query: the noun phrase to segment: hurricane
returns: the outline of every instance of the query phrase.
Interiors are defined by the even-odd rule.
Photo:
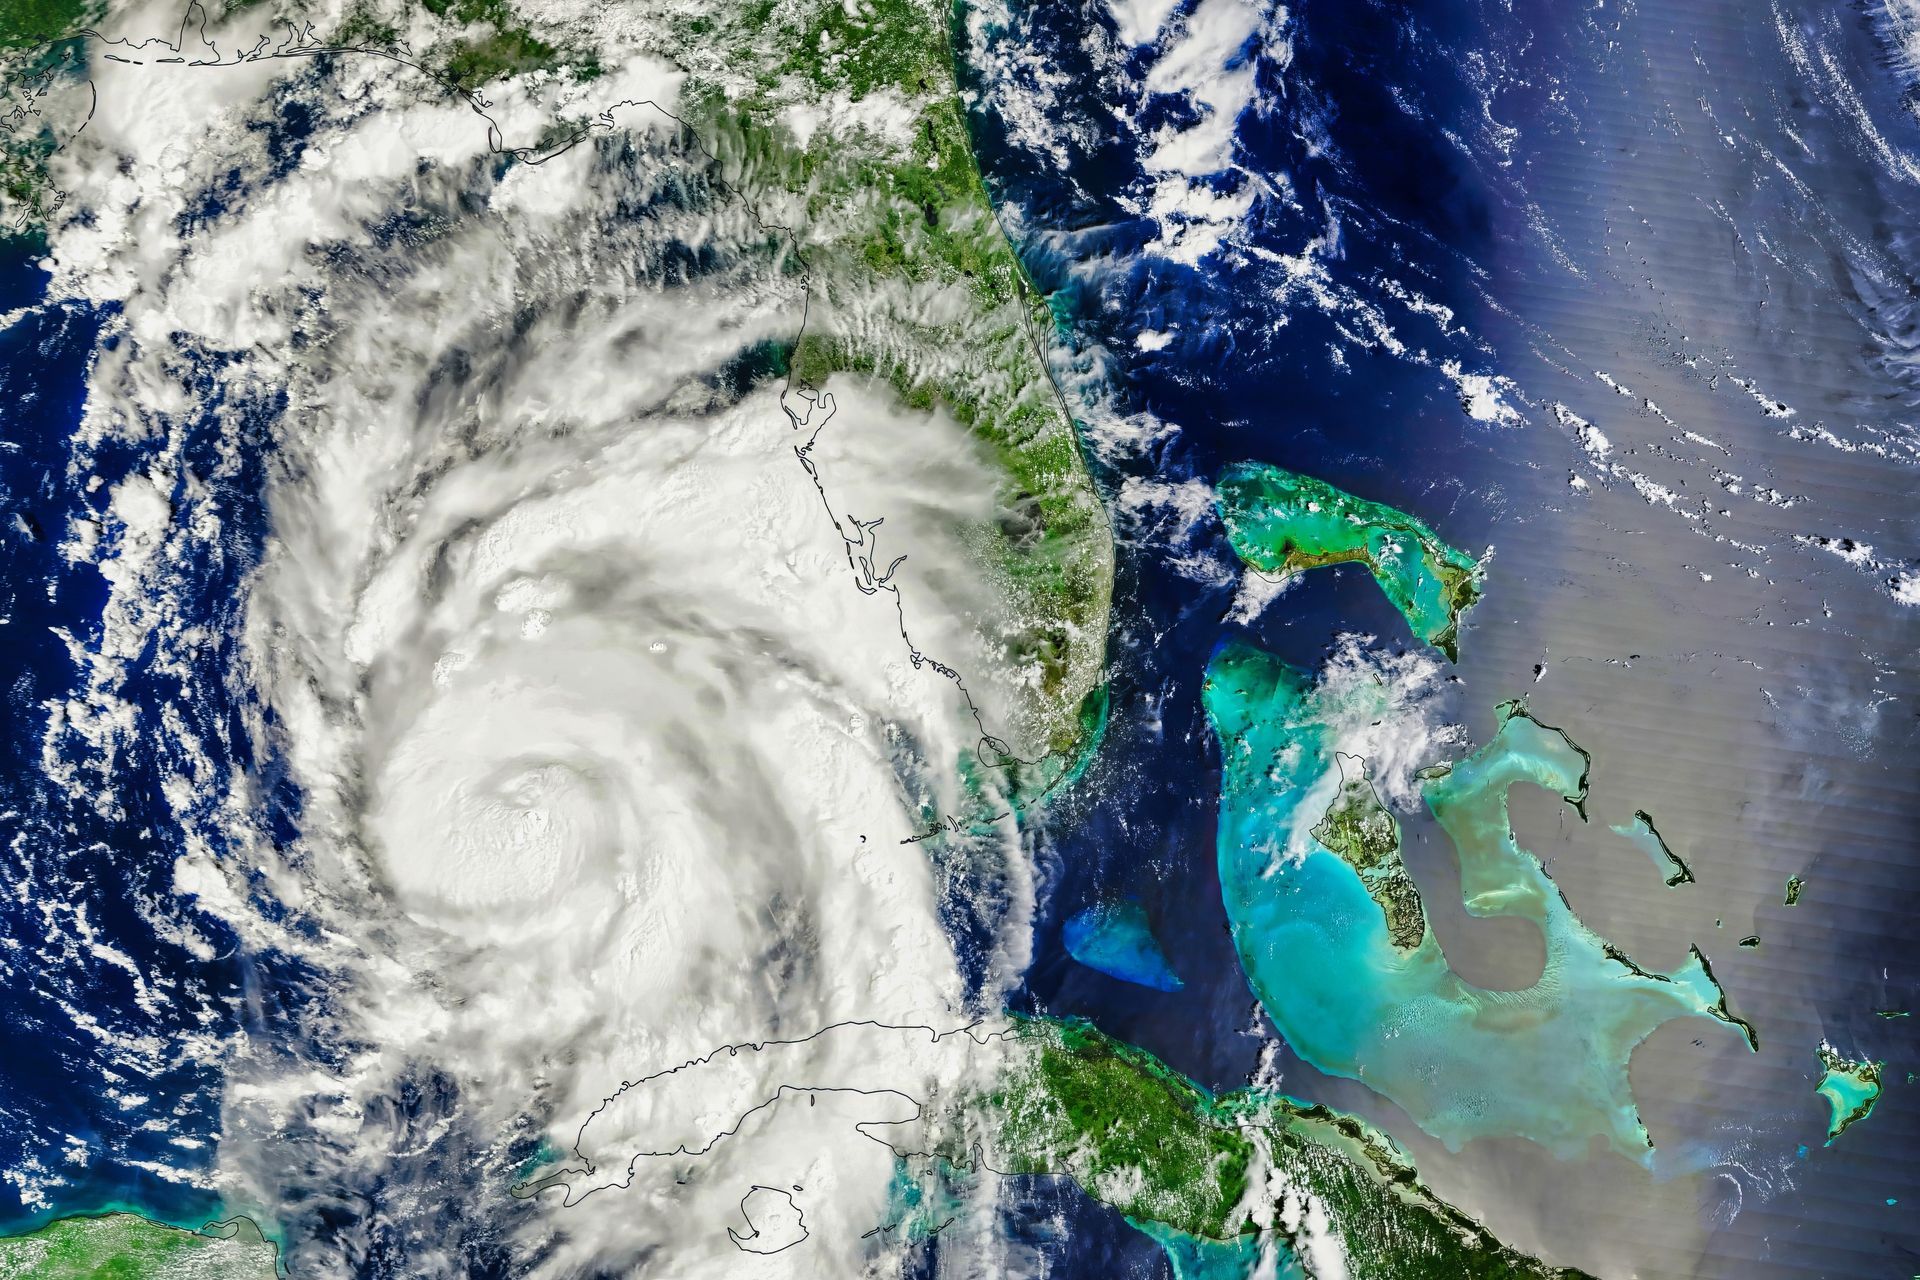
[[[0,729],[0,1273],[44,1280],[709,1277],[1773,1277],[1881,1275],[1915,1250],[1912,1081],[1916,546],[1913,186],[1920,181],[1920,19],[1912,5],[1279,5],[1252,0],[231,0],[49,0],[0,10],[0,651],[9,713]]]

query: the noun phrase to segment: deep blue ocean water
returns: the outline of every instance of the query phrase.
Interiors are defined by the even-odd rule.
[[[217,547],[183,563],[172,583],[173,611],[202,622],[209,636],[188,686],[155,672],[151,642],[128,665],[121,695],[139,727],[119,741],[112,766],[67,738],[54,751],[78,770],[71,790],[48,777],[41,766],[53,705],[88,697],[87,682],[58,633],[86,641],[98,635],[107,592],[98,568],[62,554],[72,521],[100,515],[118,481],[145,468],[160,441],[80,449],[74,443],[95,348],[112,349],[112,313],[45,301],[36,245],[14,241],[0,248],[0,306],[29,310],[0,336],[0,491],[7,505],[0,652],[8,677],[6,730],[0,736],[0,784],[12,891],[0,909],[0,936],[9,975],[0,988],[7,1068],[0,1076],[0,1166],[19,1174],[0,1187],[0,1230],[17,1230],[64,1212],[124,1207],[196,1227],[219,1211],[219,1199],[205,1183],[219,1133],[222,1074],[218,1045],[244,1023],[270,1023],[268,988],[289,991],[236,961],[235,940],[186,906],[173,890],[174,861],[196,816],[180,814],[160,791],[168,775],[189,770],[176,735],[154,731],[159,707],[172,703],[215,765],[256,772],[269,797],[284,789],[252,758],[240,719],[249,695],[227,681],[235,663],[242,581],[261,553],[264,439],[256,434],[228,460],[211,413],[227,407],[264,425],[276,406],[207,404],[208,420],[182,424],[182,456],[201,491],[170,494],[177,507],[204,503],[222,522]],[[186,945],[176,927],[190,917],[212,958]],[[104,959],[88,940],[110,948],[139,971],[145,995],[121,962]],[[218,356],[208,353],[206,370],[188,374],[207,392]]]
[[[1771,546],[1796,531],[1861,537],[1910,560],[1920,546],[1911,457],[1823,452],[1754,410],[1736,375],[1854,441],[1911,432],[1918,206],[1783,55],[1773,13],[1729,3],[1572,12],[1551,4],[1345,4],[1311,0],[1289,12],[1287,53],[1248,46],[1263,106],[1240,121],[1238,166],[1219,187],[1285,174],[1291,200],[1257,200],[1227,253],[1190,268],[1142,252],[1157,232],[1125,199],[1140,179],[1141,135],[1191,109],[1156,98],[1115,126],[1120,81],[1084,39],[1113,25],[1104,5],[1070,2],[1016,10],[1014,37],[1042,50],[1064,77],[1049,109],[1099,122],[1061,166],[1011,144],[990,110],[973,119],[988,173],[1069,336],[1108,353],[1107,384],[1120,410],[1155,415],[1178,430],[1104,479],[1208,477],[1243,457],[1272,461],[1416,513],[1461,548],[1497,547],[1490,594],[1468,625],[1457,714],[1484,742],[1495,705],[1592,635],[1535,695],[1637,796],[1687,841],[1700,892],[1666,897],[1635,853],[1604,873],[1566,858],[1552,867],[1586,919],[1637,953],[1697,937],[1768,1049],[1755,1063],[1654,1044],[1641,1101],[1658,1138],[1730,1169],[1681,1197],[1597,1171],[1593,1233],[1663,1232],[1645,1208],[1719,1225],[1703,1274],[1906,1275],[1920,1250],[1907,1206],[1920,1202],[1920,1115],[1905,1074],[1920,1067],[1915,1024],[1874,1013],[1920,1003],[1912,924],[1920,910],[1913,776],[1916,624],[1870,579],[1790,548],[1769,553],[1762,594],[1708,602],[1697,575],[1738,573],[1620,485],[1598,515],[1566,497],[1580,455],[1547,408],[1558,399],[1649,454],[1675,447],[1637,399],[1744,453],[1742,473],[1808,499],[1786,522],[1729,534]],[[302,973],[255,968],[205,915],[192,916],[216,958],[198,959],[170,930],[189,910],[170,889],[182,823],[160,794],[173,739],[137,733],[120,744],[109,813],[42,776],[48,703],[85,692],[57,628],[85,637],[99,624],[104,582],[59,552],[69,528],[148,458],[140,445],[73,452],[86,370],[110,314],[43,306],[0,335],[0,490],[7,502],[0,653],[8,677],[0,793],[13,895],[0,904],[0,1015],[9,1066],[0,1081],[1,1229],[115,1204],[194,1223],[221,1207],[203,1185],[219,1129],[220,1064],[182,1050],[244,1029],[270,1042],[310,987]],[[1311,574],[1244,629],[1223,622],[1234,585],[1178,572],[1174,554],[1228,563],[1219,529],[1205,522],[1172,543],[1133,530],[1122,546],[1114,640],[1114,719],[1101,758],[1040,847],[1049,898],[1019,1007],[1085,1016],[1219,1089],[1243,1084],[1270,1039],[1229,943],[1214,865],[1219,766],[1196,696],[1206,658],[1230,635],[1312,667],[1343,630],[1406,644],[1404,624],[1359,571]],[[136,660],[122,693],[139,718],[181,704],[208,759],[256,778],[267,836],[290,834],[299,799],[239,726],[251,694],[230,683],[242,582],[262,551],[265,438],[276,404],[231,406],[256,431],[228,468],[210,423],[179,423],[193,467],[224,530],[217,551],[180,566],[173,606],[212,636],[189,699]],[[1165,1275],[1160,1250],[1108,1210],[1048,1182],[1013,1192],[1013,1222],[1064,1276]],[[1503,1227],[1558,1220],[1498,1177],[1500,1151],[1453,1162],[1400,1114],[1280,1053],[1287,1090],[1364,1113],[1413,1149],[1436,1186]],[[1185,990],[1156,992],[1080,966],[1063,949],[1061,924],[1093,902],[1138,897]],[[1887,1093],[1874,1117],[1825,1149],[1810,1059],[1823,1036],[1889,1062]],[[1893,146],[1920,148],[1867,9],[1846,9],[1835,41]],[[1504,429],[1467,416],[1440,364],[1511,377],[1528,426]],[[1306,256],[1336,224],[1338,251],[1316,251],[1336,306],[1282,297],[1273,258]],[[0,252],[0,310],[35,305],[42,289],[31,245]],[[79,910],[99,940],[131,958],[160,1001],[80,944]],[[1422,359],[1366,339],[1363,306],[1377,307]],[[1449,310],[1444,326],[1411,314],[1384,289],[1392,279]],[[452,1086],[429,1079],[395,1105],[437,1115]],[[1780,714],[1767,719],[1760,698],[1719,692],[1733,679],[1759,680]],[[414,1225],[373,1248],[370,1274],[404,1251]],[[1789,160],[1814,195],[1794,200],[1771,160]],[[1802,907],[1777,902],[1787,872],[1809,876]],[[1623,399],[1585,375],[1603,367],[1637,389]],[[275,145],[297,159],[304,124],[291,117]],[[1137,348],[1145,330],[1178,332],[1157,352]],[[1892,713],[1857,713],[1879,691],[1895,695]],[[1732,944],[1749,926],[1767,940],[1749,955]],[[1782,9],[1787,28],[1832,16]]]
[[[1101,351],[1119,411],[1154,415],[1178,431],[1107,480],[1205,478],[1243,457],[1275,462],[1415,513],[1469,552],[1494,545],[1489,597],[1469,619],[1454,713],[1484,742],[1497,700],[1525,693],[1600,756],[1598,781],[1629,780],[1655,813],[1682,814],[1702,891],[1673,899],[1621,845],[1603,869],[1548,860],[1590,925],[1664,967],[1698,939],[1764,1046],[1754,1063],[1659,1033],[1634,1061],[1643,1112],[1676,1166],[1715,1169],[1679,1189],[1597,1168],[1589,1195],[1571,1172],[1537,1190],[1489,1143],[1456,1162],[1397,1111],[1282,1054],[1287,1091],[1360,1111],[1410,1146],[1435,1184],[1523,1244],[1550,1246],[1568,1216],[1594,1224],[1556,1260],[1661,1273],[1906,1275],[1920,1236],[1901,1204],[1920,1202],[1912,1022],[1874,1016],[1917,1000],[1911,924],[1920,893],[1912,790],[1915,619],[1840,564],[1795,562],[1791,533],[1853,526],[1912,557],[1918,540],[1911,455],[1844,461],[1794,448],[1734,377],[1798,406],[1793,422],[1857,423],[1857,438],[1914,439],[1910,313],[1867,299],[1850,245],[1874,244],[1908,298],[1918,291],[1912,197],[1795,77],[1770,14],[1754,7],[1307,3],[1290,6],[1286,54],[1248,46],[1263,104],[1240,121],[1238,167],[1285,181],[1290,200],[1257,200],[1228,250],[1194,269],[1143,253],[1158,229],[1138,212],[1143,136],[1187,108],[1131,88],[1155,55],[1085,36],[1114,29],[1104,4],[1020,5],[986,47],[1047,66],[1059,88],[1005,73],[1023,91],[1097,127],[1071,133],[1066,161],[1018,145],[991,110],[974,116],[991,187],[1020,217],[1026,255],[1068,332]],[[1266,1031],[1232,956],[1213,865],[1219,762],[1197,704],[1198,673],[1222,638],[1239,636],[1311,670],[1343,630],[1406,646],[1406,628],[1361,571],[1312,573],[1244,629],[1224,622],[1233,584],[1196,580],[1175,562],[1223,555],[1217,522],[1203,522],[1183,541],[1124,536],[1114,639],[1115,714],[1101,761],[1046,850],[1052,892],[1024,1007],[1087,1017],[1219,1089],[1247,1082]],[[1549,408],[1561,400],[1611,431],[1632,412],[1618,458],[1670,457],[1683,429],[1725,444],[1733,471],[1821,504],[1781,522],[1710,510],[1701,523],[1767,553],[1726,549],[1627,493],[1598,513],[1569,499],[1569,475],[1584,460]],[[1185,991],[1155,993],[1076,965],[1060,943],[1061,922],[1116,894],[1143,900]],[[1892,1064],[1878,1112],[1827,1149],[1811,1051],[1825,1035]],[[1856,82],[1901,147],[1920,141],[1864,10],[1839,18]],[[1429,857],[1408,850],[1450,954],[1500,962],[1498,934],[1476,942]],[[1476,421],[1438,365],[1508,377],[1524,428]],[[1305,253],[1337,221],[1338,251],[1319,254],[1333,306],[1284,293],[1273,260]],[[1668,1251],[1661,1216],[1717,1228],[1704,1259]],[[1828,886],[1824,902],[1784,910],[1778,885],[1797,863]],[[1813,717],[1778,710],[1776,687],[1828,685]],[[1829,703],[1887,691],[1904,700],[1898,715],[1847,714]],[[1418,359],[1366,338],[1364,307],[1378,308]],[[1444,327],[1399,305],[1390,280],[1450,310]],[[1798,197],[1770,161],[1790,155],[1814,194]],[[1706,588],[1731,577],[1753,593],[1716,602]],[[1766,943],[1737,951],[1743,910]],[[1136,335],[1173,329],[1171,345],[1143,352]],[[1739,660],[1785,675],[1728,678]],[[1696,473],[1681,506],[1717,483]],[[1830,15],[1784,12],[1785,29]]]

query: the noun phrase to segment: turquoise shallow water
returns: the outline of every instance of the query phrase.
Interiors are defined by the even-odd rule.
[[[1663,883],[1670,887],[1692,882],[1691,870],[1672,853],[1644,813],[1636,813],[1631,824],[1614,824],[1611,830],[1625,839],[1649,858],[1661,875]]]
[[[1830,1104],[1831,1116],[1826,1144],[1831,1145],[1845,1128],[1870,1114],[1881,1093],[1879,1079],[1870,1078],[1842,1066],[1826,1068],[1815,1089]]]
[[[1154,935],[1144,907],[1136,900],[1122,900],[1088,907],[1068,920],[1063,928],[1063,942],[1070,955],[1080,963],[1120,980],[1162,991],[1178,991],[1185,985],[1168,963]]]
[[[1655,1027],[1677,1017],[1714,1019],[1723,996],[1696,951],[1670,975],[1640,970],[1580,923],[1535,857],[1518,846],[1508,820],[1508,792],[1519,783],[1534,783],[1578,806],[1584,798],[1587,760],[1564,735],[1516,712],[1486,746],[1424,785],[1424,802],[1457,848],[1465,906],[1474,916],[1517,916],[1538,926],[1545,941],[1545,970],[1536,985],[1517,991],[1481,990],[1456,976],[1431,931],[1410,951],[1394,947],[1383,916],[1353,869],[1306,834],[1322,817],[1339,775],[1331,726],[1344,711],[1308,676],[1249,646],[1220,649],[1210,665],[1203,700],[1223,753],[1223,798],[1217,853],[1225,907],[1248,981],[1296,1053],[1323,1071],[1359,1080],[1406,1110],[1426,1130],[1455,1150],[1475,1138],[1519,1135],[1565,1158],[1578,1158],[1596,1136],[1627,1157],[1651,1164],[1652,1150],[1628,1082],[1628,1057]]]
[[[1347,493],[1331,485],[1269,464],[1248,462],[1227,467],[1217,484],[1220,512],[1235,553],[1255,569],[1274,576],[1295,572],[1294,559],[1362,559],[1383,591],[1420,637],[1436,643],[1453,633],[1459,609],[1472,601],[1478,590],[1449,584],[1449,579],[1467,579],[1478,573],[1475,561],[1445,544],[1424,523],[1394,508]]]
[[[1273,1234],[1241,1237],[1232,1241],[1217,1241],[1190,1236],[1154,1222],[1138,1221],[1131,1224],[1160,1244],[1165,1252],[1174,1280],[1244,1280],[1256,1276],[1263,1280],[1309,1280],[1308,1274]]]

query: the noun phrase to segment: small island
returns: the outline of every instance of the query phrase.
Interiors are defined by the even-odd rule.
[[[1633,823],[1614,825],[1612,830],[1630,841],[1647,854],[1663,877],[1664,884],[1670,888],[1694,882],[1695,878],[1688,864],[1672,850],[1654,824],[1650,814],[1643,810],[1635,810]]]
[[[1830,1104],[1831,1115],[1826,1145],[1830,1145],[1847,1129],[1871,1114],[1882,1092],[1882,1075],[1886,1063],[1867,1059],[1849,1060],[1829,1044],[1823,1043],[1816,1052],[1823,1072],[1815,1090]]]

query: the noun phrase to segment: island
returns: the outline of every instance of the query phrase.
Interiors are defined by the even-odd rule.
[[[1643,810],[1635,810],[1632,824],[1618,824],[1612,827],[1613,832],[1626,838],[1648,856],[1662,875],[1666,886],[1673,887],[1694,882],[1695,878],[1688,864],[1672,850],[1654,824],[1651,815]]]
[[[1269,464],[1246,462],[1228,466],[1216,486],[1219,509],[1235,554],[1253,571],[1283,579],[1312,568],[1347,563],[1364,565],[1418,636],[1456,661],[1459,619],[1480,597],[1482,574],[1479,562],[1447,545],[1421,521],[1391,507],[1356,496],[1320,481]]]
[[[1316,841],[1352,866],[1384,916],[1392,943],[1404,952],[1418,947],[1427,933],[1427,924],[1419,893],[1401,858],[1399,823],[1380,800],[1366,774],[1366,763],[1363,758],[1335,753],[1341,772],[1341,788],[1319,824],[1311,832]]]
[[[1823,1042],[1816,1053],[1823,1072],[1815,1089],[1828,1102],[1831,1112],[1826,1145],[1831,1145],[1847,1129],[1871,1115],[1881,1095],[1885,1062],[1866,1059],[1848,1059],[1830,1044]]]
[[[1344,1259],[1347,1274],[1375,1280],[1420,1280],[1431,1277],[1577,1277],[1506,1247],[1471,1218],[1434,1197],[1421,1183],[1411,1163],[1384,1137],[1352,1117],[1276,1094],[1247,1089],[1215,1096],[1144,1051],[1112,1039],[1079,1020],[1022,1019],[1015,1022],[1009,1068],[985,1102],[991,1162],[1008,1173],[1069,1175],[1086,1193],[1112,1206],[1163,1245],[1179,1276],[1250,1276],[1264,1253],[1279,1264],[1278,1275],[1331,1247]],[[1316,1216],[1325,1238],[1314,1240]]]
[[[937,1235],[981,1201],[973,1186],[983,1179],[1017,1177],[1067,1179],[1159,1244],[1181,1277],[1242,1280],[1256,1274],[1300,1275],[1300,1262],[1339,1258],[1345,1274],[1380,1280],[1573,1277],[1506,1246],[1472,1218],[1437,1198],[1391,1141],[1354,1118],[1269,1091],[1242,1089],[1216,1095],[1139,1048],[1114,1039],[1083,1020],[1005,1015],[950,1029],[862,1022],[836,1024],[798,1040],[735,1044],[623,1085],[587,1118],[564,1166],[537,1172],[515,1192],[524,1198],[563,1190],[568,1206],[613,1186],[678,1196],[686,1160],[720,1156],[750,1182],[731,1193],[740,1224],[727,1228],[731,1247],[748,1251],[812,1247],[810,1224],[831,1214],[831,1193],[801,1175],[828,1148],[857,1161],[878,1142],[893,1164],[881,1220],[864,1234],[909,1242]]]
[[[1321,1071],[1363,1081],[1452,1149],[1483,1137],[1520,1136],[1573,1159],[1597,1137],[1628,1158],[1651,1164],[1651,1142],[1633,1099],[1627,1066],[1634,1050],[1655,1028],[1674,1018],[1701,1018],[1729,1027],[1758,1049],[1752,1026],[1732,1013],[1704,953],[1694,946],[1672,972],[1650,970],[1585,926],[1536,857],[1518,844],[1507,801],[1513,787],[1531,783],[1558,797],[1585,823],[1592,758],[1565,730],[1540,722],[1519,699],[1499,704],[1493,740],[1459,760],[1408,761],[1404,735],[1429,733],[1383,666],[1372,676],[1342,678],[1369,657],[1358,649],[1317,677],[1243,642],[1227,642],[1210,660],[1201,698],[1223,760],[1216,862],[1229,926],[1249,985],[1294,1051]],[[1362,562],[1419,636],[1455,659],[1460,616],[1479,597],[1480,565],[1406,513],[1263,463],[1229,466],[1219,485],[1220,510],[1234,548],[1252,571],[1288,574],[1325,564]],[[1458,854],[1463,904],[1471,916],[1516,916],[1540,929],[1546,955],[1541,980],[1524,990],[1481,990],[1456,975],[1428,926],[1419,893],[1400,863],[1400,829],[1382,794],[1422,800]],[[1621,833],[1643,846],[1671,885],[1692,879],[1642,809]],[[1399,773],[1385,789],[1365,765],[1368,758],[1394,759]]]
[[[1410,918],[1396,936],[1363,871],[1316,836],[1318,830],[1350,843],[1324,816],[1352,793],[1340,755],[1363,756],[1394,736],[1396,705],[1391,690],[1370,680],[1323,683],[1252,647],[1231,643],[1214,655],[1203,689],[1203,703],[1223,753],[1223,797],[1216,851],[1224,905],[1248,984],[1294,1050],[1320,1070],[1364,1081],[1452,1148],[1479,1137],[1523,1136],[1571,1159],[1598,1136],[1629,1159],[1651,1161],[1650,1140],[1634,1104],[1627,1070],[1633,1051],[1656,1027],[1673,1018],[1696,1017],[1727,1025],[1752,1044],[1751,1028],[1728,1011],[1726,998],[1697,947],[1669,974],[1640,965],[1581,922],[1536,857],[1518,845],[1508,814],[1508,793],[1522,783],[1538,785],[1584,815],[1590,758],[1570,737],[1509,702],[1493,740],[1444,771],[1424,769],[1418,793],[1458,853],[1464,906],[1472,916],[1517,916],[1541,930],[1545,967],[1537,984],[1514,992],[1481,990],[1457,976],[1429,930],[1410,951],[1399,944],[1414,936]],[[1378,841],[1368,855],[1379,864],[1388,827],[1375,822]]]

